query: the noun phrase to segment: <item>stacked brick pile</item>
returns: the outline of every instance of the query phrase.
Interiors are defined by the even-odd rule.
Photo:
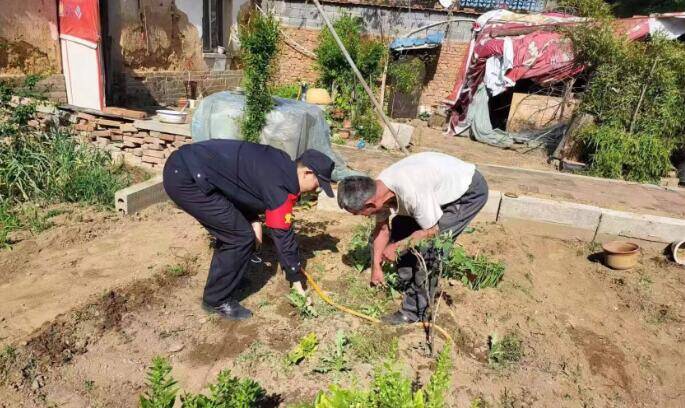
[[[113,120],[109,118],[102,118],[84,113],[77,113],[78,122],[74,125],[74,129],[82,133],[80,134],[99,147],[113,153],[113,157],[120,156],[129,164],[152,168],[161,167],[170,154],[184,144],[191,143],[191,138],[186,136],[139,129],[125,119],[119,120]]]

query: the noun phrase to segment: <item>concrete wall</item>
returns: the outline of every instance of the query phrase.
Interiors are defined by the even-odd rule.
[[[42,74],[46,75],[61,72],[57,24],[57,0],[1,0],[0,5],[0,75]]]
[[[345,13],[360,17],[364,23],[365,33],[377,38],[389,40],[435,22],[444,21],[450,17],[444,12],[435,10],[398,8],[349,4],[332,4],[328,3],[323,5],[325,11],[333,21]],[[466,56],[472,26],[471,22],[456,22],[450,24],[445,41],[438,53],[435,73],[423,87],[419,104],[428,106],[438,105],[447,97],[454,84],[458,70]],[[318,44],[318,36],[324,22],[313,4],[297,0],[273,0],[267,3],[278,16],[287,35],[306,49],[313,51]],[[279,61],[276,71],[276,82],[283,84],[303,80],[313,84],[318,77],[314,60],[302,54],[284,42],[280,49]],[[445,31],[445,25],[422,31],[423,34]],[[454,13],[451,18],[475,18],[477,15]]]

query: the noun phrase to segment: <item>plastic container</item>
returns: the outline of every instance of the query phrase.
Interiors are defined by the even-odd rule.
[[[161,122],[168,123],[178,124],[185,123],[187,118],[188,113],[184,112],[180,112],[172,110],[157,110],[156,112],[158,117]]]
[[[634,243],[625,241],[612,241],[602,245],[604,252],[606,266],[616,270],[625,270],[633,268],[637,265],[640,253],[640,246]]]

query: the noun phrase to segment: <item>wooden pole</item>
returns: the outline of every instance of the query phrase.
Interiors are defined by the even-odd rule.
[[[392,136],[402,152],[406,155],[410,154],[401,144],[396,130],[384,113],[382,107],[379,103],[365,80],[352,59],[324,11],[319,1],[320,0],[313,0],[314,3],[337,44],[363,87],[365,91],[371,100],[375,108],[377,113],[389,130]]]
[[[654,62],[647,79],[642,90],[639,100],[633,115],[629,131],[630,135],[633,133],[635,124],[647,90],[652,77],[655,70],[658,62],[658,58],[655,58]]]

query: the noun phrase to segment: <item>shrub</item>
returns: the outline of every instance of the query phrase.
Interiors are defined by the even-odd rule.
[[[278,42],[280,34],[278,21],[272,14],[266,15],[259,13],[253,13],[245,24],[240,26],[240,35],[241,47],[244,65],[244,82],[246,99],[245,108],[241,129],[244,140],[255,142],[259,142],[262,129],[266,123],[266,116],[272,110],[273,102],[268,85],[273,74],[271,63],[277,52]]]
[[[257,383],[250,379],[241,379],[232,376],[229,370],[224,370],[219,373],[216,383],[209,386],[210,395],[185,393],[180,397],[182,408],[251,408],[257,406],[259,402],[263,400],[266,394],[263,388]],[[171,367],[166,359],[156,356],[148,370],[148,390],[140,398],[139,407],[144,408],[170,408],[174,406],[178,392],[177,383],[171,375]]]
[[[585,146],[585,155],[589,162],[592,173],[605,177],[622,178],[643,182],[655,182],[671,168],[669,159],[675,150],[685,145],[685,117],[682,113],[685,98],[685,45],[676,41],[669,41],[656,36],[645,42],[630,42],[623,36],[617,36],[614,32],[614,21],[607,11],[607,7],[601,0],[567,0],[561,4],[575,6],[583,14],[597,19],[597,23],[580,25],[565,32],[572,41],[577,62],[587,65],[589,78],[580,108],[584,112],[595,116],[598,126],[589,126],[580,133]]]
[[[424,63],[418,58],[413,58],[406,60],[397,60],[390,64],[388,68],[388,76],[392,83],[394,88],[398,91],[407,94],[411,94],[415,92],[419,89],[421,84],[420,82],[421,74],[425,69]]]
[[[382,130],[373,112],[372,104],[328,29],[324,27],[319,36],[319,44],[315,51],[317,58],[316,62],[320,75],[319,81],[321,85],[333,90],[335,107],[343,111],[346,117],[350,117],[361,138],[370,143],[375,143],[379,140]],[[382,72],[383,60],[387,55],[384,45],[380,42],[362,37],[362,19],[345,14],[333,22],[333,26],[358,69],[369,85],[373,89]]]
[[[286,84],[277,86],[272,89],[271,93],[275,96],[290,99],[296,99],[300,93],[300,85],[296,83],[291,84]]]
[[[431,377],[427,386],[414,391],[411,379],[405,376],[397,369],[396,356],[392,357],[376,370],[369,390],[354,388],[346,389],[336,385],[331,385],[327,391],[318,394],[314,403],[308,407],[319,408],[393,408],[397,407],[410,408],[446,408],[445,396],[451,381],[451,370],[452,364],[450,347],[446,346],[438,356],[435,370]]]

